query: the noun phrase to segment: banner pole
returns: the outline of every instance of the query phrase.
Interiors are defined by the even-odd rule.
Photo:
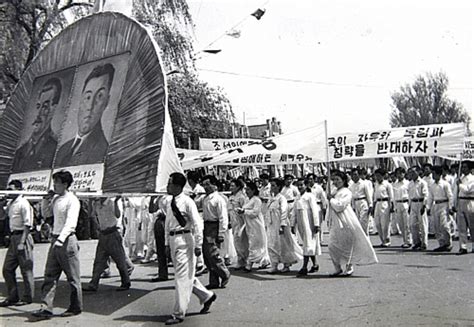
[[[326,156],[326,160],[327,172],[328,177],[326,189],[328,197],[331,193],[330,192],[330,178],[331,178],[329,162],[329,156],[328,139],[327,124],[327,120],[324,120],[325,139]]]

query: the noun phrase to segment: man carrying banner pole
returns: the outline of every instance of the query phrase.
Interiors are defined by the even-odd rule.
[[[200,313],[207,313],[211,305],[216,299],[216,294],[206,289],[195,275],[195,266],[196,256],[200,255],[203,239],[203,224],[196,205],[192,199],[183,193],[183,189],[186,184],[186,179],[184,175],[180,173],[171,173],[166,191],[173,197],[170,203],[167,207],[167,211],[165,225],[165,232],[167,252],[170,253],[175,271],[175,305],[172,317],[166,321],[166,325],[170,325],[177,324],[183,321],[190,301],[191,294],[195,294],[203,305]]]

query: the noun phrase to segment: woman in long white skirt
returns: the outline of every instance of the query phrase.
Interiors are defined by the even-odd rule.
[[[240,180],[235,179],[231,181],[230,186],[231,195],[229,196],[228,207],[229,222],[231,224],[234,241],[234,246],[237,253],[237,261],[235,269],[240,269],[245,267],[248,256],[248,241],[243,214],[236,211],[237,208],[242,208],[247,201],[247,198],[243,192],[244,183]]]
[[[284,185],[284,181],[281,179],[273,179],[270,183],[273,197],[270,201],[267,213],[268,217],[267,220],[269,223],[267,230],[268,240],[268,251],[272,267],[267,273],[273,274],[277,273],[279,263],[283,263],[285,268],[280,272],[289,272],[292,264],[297,263],[301,256],[302,250],[296,242],[291,234],[290,225],[288,217],[288,206],[287,201],[284,196],[280,193]]]
[[[267,247],[267,240],[264,220],[262,212],[262,201],[258,196],[259,192],[256,184],[252,182],[248,182],[245,190],[249,200],[243,207],[238,209],[238,212],[243,213],[246,227],[245,228],[248,239],[248,253],[247,262],[244,270],[250,273],[253,263],[259,264],[259,268],[266,268],[270,263]]]
[[[331,191],[331,195],[329,195],[329,208],[328,217],[330,225],[328,250],[336,271],[330,276],[351,276],[354,270],[353,264],[365,265],[377,263],[378,261],[368,236],[364,232],[356,215],[351,207],[352,193],[347,187],[347,176],[340,171],[333,171],[331,177],[335,189]]]

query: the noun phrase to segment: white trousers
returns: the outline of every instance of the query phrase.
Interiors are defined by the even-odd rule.
[[[403,239],[403,243],[407,245],[411,245],[412,244],[412,240],[409,221],[408,207],[408,203],[396,202],[395,204],[393,218],[398,224],[401,230],[402,237]]]
[[[195,266],[194,243],[194,239],[191,233],[170,236],[170,247],[171,255],[175,272],[175,303],[173,315],[178,318],[183,319],[185,315],[191,298],[191,294],[195,294],[202,304],[208,300],[213,296],[213,293],[205,288],[199,280],[195,276]]]

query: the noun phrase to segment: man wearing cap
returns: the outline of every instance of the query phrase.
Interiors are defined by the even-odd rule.
[[[195,276],[195,266],[196,256],[200,255],[203,239],[203,222],[200,216],[195,203],[191,198],[183,193],[183,189],[186,184],[186,179],[184,175],[180,173],[171,173],[167,187],[167,193],[173,196],[167,208],[165,227],[165,241],[167,250],[166,252],[170,253],[175,271],[175,302],[174,311],[172,317],[166,321],[166,325],[177,324],[183,322],[190,300],[191,294],[195,294],[203,305],[200,313],[207,313],[211,305],[216,299],[216,294],[206,289],[199,280]]]
[[[7,210],[9,218],[10,230],[11,231],[10,242],[6,255],[3,267],[3,274],[8,293],[8,297],[4,301],[0,302],[0,307],[4,307],[12,305],[17,306],[32,303],[34,294],[33,257],[33,239],[29,232],[33,222],[32,209],[28,201],[21,195],[13,195]],[[19,298],[17,281],[15,271],[19,265],[23,277],[24,287],[23,298]],[[22,183],[18,180],[12,180],[8,185],[8,190],[22,190]]]

